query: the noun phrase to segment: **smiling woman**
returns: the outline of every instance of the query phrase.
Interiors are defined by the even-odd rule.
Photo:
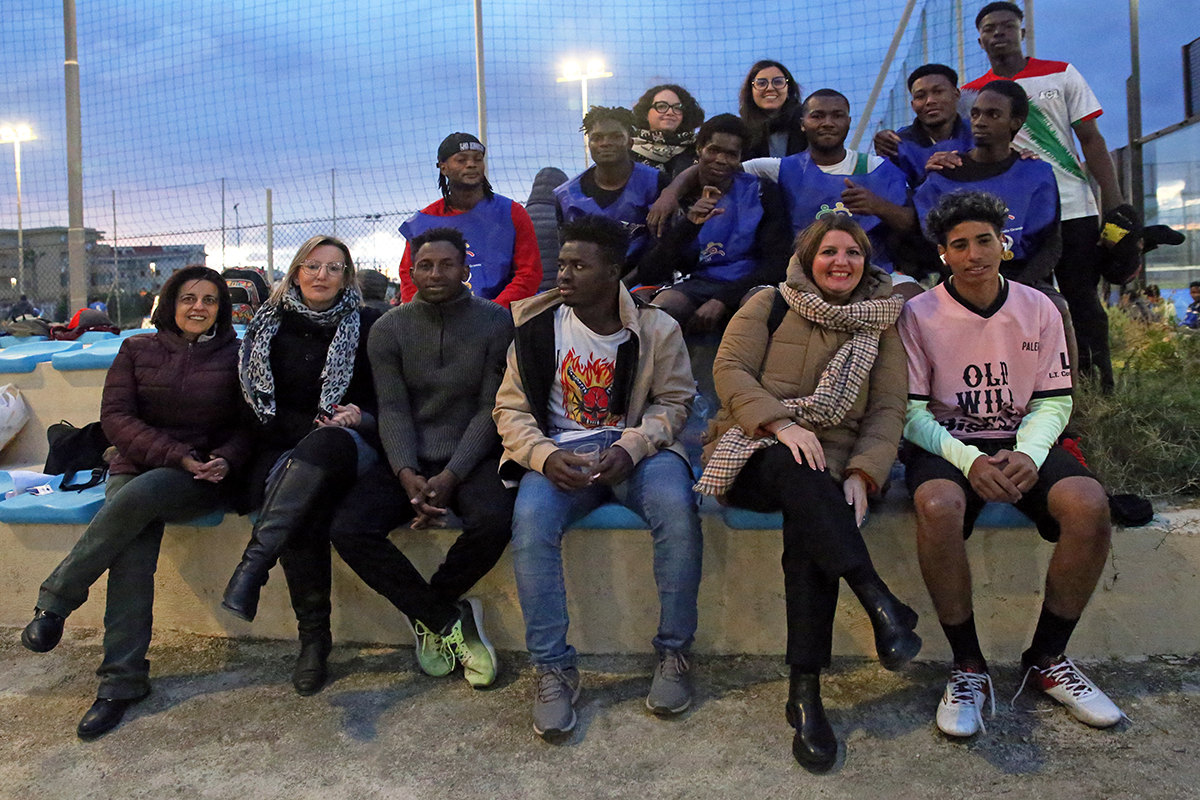
[[[918,615],[894,596],[876,572],[859,530],[866,513],[867,495],[885,482],[897,454],[907,393],[906,359],[895,326],[903,301],[892,295],[890,276],[870,264],[871,247],[866,233],[849,216],[827,215],[802,231],[785,285],[753,296],[730,320],[714,363],[714,382],[723,407],[710,426],[704,457],[706,466],[697,490],[756,512],[783,512],[785,598],[787,609],[787,658],[792,675],[785,714],[795,731],[792,754],[803,767],[820,773],[833,767],[839,746],[820,699],[820,671],[829,666],[839,583],[844,578],[862,604],[872,624],[878,656],[886,669],[898,669],[920,651],[921,639],[914,631]],[[773,331],[766,335],[778,307],[785,313]]]
[[[750,133],[750,139],[743,149],[743,158],[772,157],[779,158],[806,150],[807,144],[801,125],[800,102],[803,90],[783,64],[770,60],[760,60],[753,65],[743,82],[739,97],[739,112]]]
[[[632,156],[635,161],[654,167],[673,178],[696,161],[695,131],[704,120],[705,112],[687,90],[677,84],[662,84],[649,88],[632,108],[636,128],[632,143]]]
[[[119,724],[127,708],[149,694],[149,663],[145,658],[151,638],[154,577],[164,523],[190,520],[230,505],[233,493],[229,474],[248,460],[249,446],[237,384],[238,341],[233,330],[230,294],[220,274],[204,266],[189,266],[174,273],[164,284],[153,319],[157,333],[126,339],[106,375],[101,407],[101,425],[118,454],[110,461],[105,504],[69,554],[41,586],[34,618],[24,630],[21,641],[30,649],[42,653],[57,646],[67,616],[86,602],[90,586],[108,571],[103,662],[97,699],[76,730],[82,739],[99,737]]]

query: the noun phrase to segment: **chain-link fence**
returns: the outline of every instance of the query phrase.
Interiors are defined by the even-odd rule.
[[[84,198],[90,293],[100,299],[152,291],[173,268],[197,259],[215,267],[267,264],[267,188],[272,193],[275,268],[283,268],[299,243],[314,233],[335,233],[348,242],[358,262],[394,274],[404,245],[397,229],[403,218],[437,198],[435,150],[446,133],[477,130],[473,2],[469,0],[318,0],[197,3],[187,0],[97,0],[77,7],[83,116]],[[571,176],[584,168],[581,83],[556,81],[566,60],[601,60],[612,76],[587,82],[588,104],[630,106],[651,85],[668,82],[686,85],[709,114],[737,111],[738,90],[751,63],[765,56],[786,62],[804,90],[834,87],[849,97],[853,116],[861,117],[906,4],[903,0],[868,0],[853,4],[776,3],[741,11],[717,0],[547,4],[528,0],[486,0],[483,4],[490,179],[498,191],[523,202],[539,168],[556,165]],[[1,121],[25,122],[38,137],[23,147],[24,281],[16,255],[14,174],[0,165],[0,229],[0,277],[0,308],[24,292],[40,307],[62,306],[66,282],[66,189],[61,8],[35,0],[15,0],[6,7],[6,79],[0,86]],[[971,28],[975,7],[960,0],[918,0],[880,98],[871,113],[863,148],[876,128],[908,123],[906,74],[919,63],[942,60],[971,77],[987,69]]]

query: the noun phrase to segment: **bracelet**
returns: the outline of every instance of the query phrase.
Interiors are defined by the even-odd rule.
[[[789,428],[794,426],[798,426],[798,422],[792,421],[785,425],[775,431],[773,435],[777,437],[781,433],[785,430]]]

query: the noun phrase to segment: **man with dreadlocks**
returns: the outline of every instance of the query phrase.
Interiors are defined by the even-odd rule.
[[[621,223],[629,237],[629,246],[625,262],[625,272],[635,266],[651,243],[651,237],[645,223],[649,207],[669,181],[663,172],[633,161],[630,150],[635,121],[629,109],[592,106],[584,117],[581,130],[587,134],[589,150],[595,165],[554,190],[558,205],[559,227],[585,215],[600,215]]]
[[[467,240],[467,263],[470,269],[469,287],[472,293],[506,307],[512,302],[535,295],[542,277],[542,264],[532,221],[521,204],[495,193],[485,175],[485,147],[474,135],[458,132],[445,137],[438,149],[439,186],[443,197],[412,216],[399,229],[408,242],[432,228],[449,227],[459,230]],[[400,266],[401,298],[406,304],[416,295],[417,289],[411,278],[412,248],[407,244]]]

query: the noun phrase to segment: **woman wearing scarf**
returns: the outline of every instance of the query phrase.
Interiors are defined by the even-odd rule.
[[[807,139],[802,127],[802,88],[783,64],[772,60],[760,60],[752,66],[743,83],[739,96],[739,113],[750,133],[750,140],[743,144],[742,160],[762,157],[780,158],[804,151],[807,147]]]
[[[704,120],[704,111],[685,88],[673,84],[665,84],[652,87],[644,93],[631,110],[636,124],[631,150],[633,160],[657,169],[671,179],[696,162],[695,131]]]
[[[906,357],[894,324],[904,301],[891,295],[890,276],[870,264],[870,242],[860,226],[847,216],[829,214],[800,233],[785,285],[753,296],[730,320],[715,360],[713,379],[723,407],[711,426],[703,476],[696,489],[732,505],[762,512],[783,511],[783,556],[787,625],[787,661],[792,669],[785,716],[796,731],[792,750],[798,762],[815,773],[830,769],[836,762],[838,743],[820,702],[820,671],[830,665],[833,623],[840,579],[844,578],[864,607],[873,627],[878,655],[885,668],[897,670],[918,653],[922,642],[914,631],[918,615],[890,592],[875,570],[859,529],[866,512],[866,496],[884,483],[894,462],[903,425],[907,388]]]
[[[254,413],[259,454],[250,476],[252,492],[266,491],[250,541],[225,591],[222,606],[241,619],[254,620],[261,590],[276,559],[282,563],[298,625],[301,649],[291,681],[303,696],[319,691],[327,680],[326,661],[331,648],[329,514],[356,481],[377,459],[376,404],[367,352],[368,331],[380,312],[363,307],[347,245],[331,236],[316,236],[301,245],[286,275],[248,326],[241,348],[240,377],[243,397]]]

